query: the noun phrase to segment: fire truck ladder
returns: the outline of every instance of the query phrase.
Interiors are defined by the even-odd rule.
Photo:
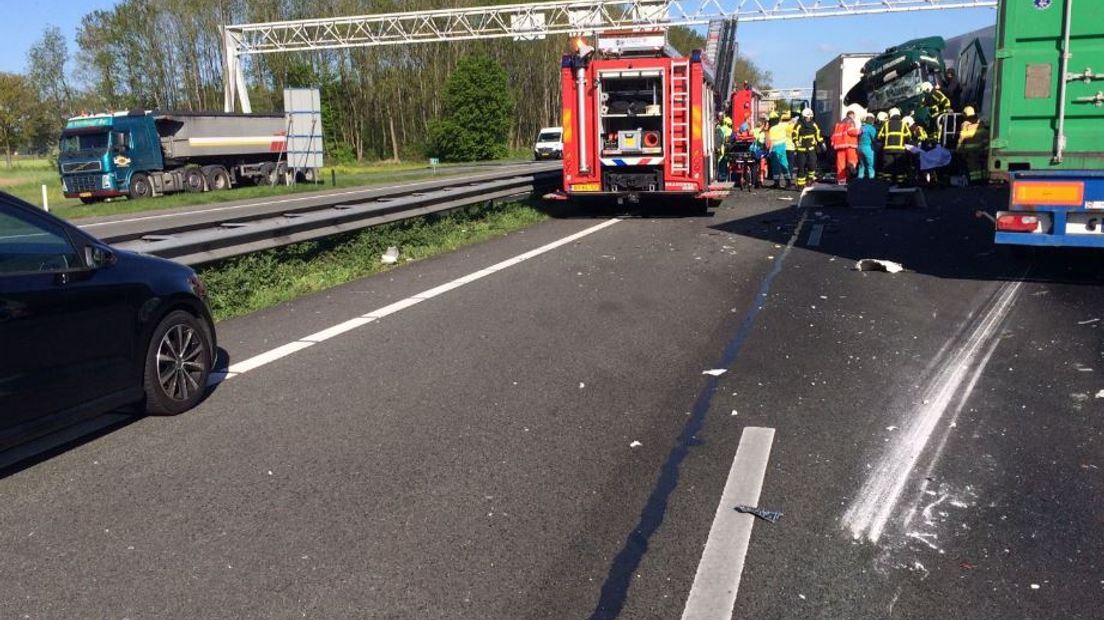
[[[255,54],[333,49],[426,42],[505,38],[517,40],[534,40],[555,34],[593,34],[613,30],[640,28],[653,29],[677,25],[703,25],[714,19],[736,19],[743,23],[819,17],[877,14],[927,10],[997,7],[998,0],[726,0],[560,0],[519,4],[232,25],[223,27],[225,111],[231,112],[240,97],[242,112],[251,112],[242,64],[242,58]]]
[[[690,149],[691,119],[689,109],[690,102],[689,83],[689,63],[685,62],[672,63],[671,98],[671,167],[673,173],[685,176],[689,174],[690,168]]]

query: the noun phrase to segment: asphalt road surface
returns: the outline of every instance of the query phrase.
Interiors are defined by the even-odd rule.
[[[880,618],[1099,618],[1104,592],[1104,259],[1091,253],[1050,253],[1024,259],[993,248],[986,222],[972,216],[979,205],[1001,200],[992,190],[930,194],[928,210],[796,209],[791,194],[765,191],[731,198],[707,217],[566,215],[519,233],[218,325],[229,367],[206,401],[189,414],[117,424],[5,470],[0,486],[0,617],[11,618]],[[899,261],[902,273],[856,271],[862,257]],[[784,513],[776,524],[733,510],[742,504]]]

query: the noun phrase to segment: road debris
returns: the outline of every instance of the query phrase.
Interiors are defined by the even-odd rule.
[[[789,196],[782,196],[777,198],[777,200],[783,201],[787,201],[791,202],[793,201],[793,197]]]
[[[399,249],[395,246],[390,246],[386,251],[381,257],[382,262],[385,264],[393,264],[397,262],[399,257]]]
[[[731,416],[737,416],[738,414],[737,410],[735,409],[733,409],[731,413]]]
[[[1078,325],[1086,325],[1098,322],[1101,319],[1097,318],[1087,320],[1078,322]]]
[[[770,511],[762,508],[743,505],[738,505],[734,507],[735,511],[745,514],[750,514],[773,524],[778,522],[783,515],[783,513],[779,511]]]
[[[1032,590],[1037,590],[1041,588],[1042,587],[1038,584],[1033,583],[1029,585]]]
[[[580,388],[578,389],[584,389],[585,387],[585,383],[581,382],[580,382],[578,387]]]
[[[1104,398],[1104,389],[1102,389],[1095,394],[1095,398],[1099,399]]]
[[[635,448],[643,446],[643,444],[639,441],[633,440],[629,445],[630,448]]]
[[[712,369],[706,370],[701,373],[704,375],[708,375],[718,377],[726,373],[728,369],[718,368],[716,369]]]
[[[856,263],[855,268],[858,271],[875,271],[893,273],[903,272],[904,268],[900,263],[881,259],[861,259]]]

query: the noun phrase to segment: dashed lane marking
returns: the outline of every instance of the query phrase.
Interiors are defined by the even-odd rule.
[[[775,432],[773,428],[749,427],[744,429],[717,509],[682,618],[686,620],[727,620],[731,619],[755,517],[737,512],[733,507],[740,505],[757,506],[759,499]]]

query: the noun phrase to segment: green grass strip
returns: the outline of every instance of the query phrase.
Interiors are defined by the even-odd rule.
[[[398,265],[435,256],[531,226],[546,219],[548,215],[534,206],[536,202],[531,200],[465,208],[442,214],[433,214],[322,239],[255,253],[215,263],[197,270],[209,293],[209,301],[216,321],[242,315],[397,267],[381,263],[381,256],[389,246],[397,246],[401,252]]]

